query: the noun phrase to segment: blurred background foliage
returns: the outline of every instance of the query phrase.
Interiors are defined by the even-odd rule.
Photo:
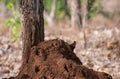
[[[2,0],[2,1],[5,5],[7,9],[10,14],[8,18],[6,20],[6,24],[9,29],[9,30],[11,33],[11,38],[13,41],[17,40],[17,38],[21,35],[20,28],[21,28],[20,15],[18,8],[18,0]]]
[[[19,1],[17,0],[0,0],[7,5],[7,4],[11,3],[15,5],[17,5],[15,4]]]
[[[65,12],[65,0],[59,0],[57,1],[56,12],[56,18],[59,19],[63,18],[66,13]],[[45,11],[49,12],[50,13],[52,8],[53,2],[53,0],[43,0],[44,4],[44,7]],[[70,12],[68,8],[67,9],[68,13],[67,11],[67,16],[70,16]]]
[[[87,13],[88,19],[94,18],[93,17],[102,11],[102,0],[88,0],[88,15]],[[95,4],[96,2],[96,6]]]
[[[6,20],[7,26],[10,30],[12,35],[12,39],[15,40],[16,40],[16,38],[20,36],[20,27],[21,29],[20,14],[18,4],[18,0],[1,0],[0,2],[4,4],[5,4],[6,7],[9,13],[9,18],[8,16]],[[88,20],[94,18],[96,15],[100,13],[106,16],[106,17],[110,17],[104,12],[103,13],[102,1],[104,0],[88,0],[87,7],[87,15],[86,15]],[[65,1],[67,0],[57,0],[57,3],[55,15],[55,19],[58,21],[62,21],[62,18],[63,20],[66,16],[68,21],[69,20],[71,15],[70,10],[68,4],[69,3],[65,4]],[[51,9],[53,4],[53,0],[43,0],[44,2],[44,8],[46,12],[50,13],[51,11]],[[82,3],[80,3],[84,5],[85,0],[81,0]],[[69,2],[69,0],[66,1]]]

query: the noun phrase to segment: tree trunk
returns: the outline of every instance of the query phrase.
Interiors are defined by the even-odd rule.
[[[81,0],[72,0],[70,1],[72,2],[68,1],[70,5],[71,15],[71,26],[77,28],[75,29],[80,29],[82,27],[82,23],[81,10]]]
[[[55,17],[57,6],[57,1],[59,0],[53,0],[53,1],[50,14],[45,11],[44,12],[44,16],[49,26],[52,26],[50,27],[54,26],[55,22]]]
[[[24,64],[26,64],[28,61],[30,53],[30,49],[31,47],[36,45],[41,42],[44,41],[44,26],[43,11],[44,9],[43,4],[43,0],[20,0],[20,11],[22,15],[23,32],[23,40],[22,38],[23,42],[23,57],[22,55],[23,59],[22,57],[23,62],[22,66],[23,68]]]
[[[82,21],[82,27],[85,27],[87,23],[87,16],[88,12],[87,8],[88,4],[87,5],[88,1],[89,0],[82,0],[81,9]]]

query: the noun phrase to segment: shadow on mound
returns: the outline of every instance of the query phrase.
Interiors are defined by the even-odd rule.
[[[89,69],[82,65],[81,61],[79,59],[74,53],[73,51],[75,47],[75,41],[74,43],[70,45],[62,40],[56,39],[52,40],[51,40],[43,42],[39,44],[37,45],[39,46],[34,46],[31,48],[30,57],[28,61],[29,62],[25,64],[23,68],[21,68],[21,71],[16,78],[10,78],[13,79],[111,79],[113,78],[109,75],[105,73],[93,71],[92,69]]]

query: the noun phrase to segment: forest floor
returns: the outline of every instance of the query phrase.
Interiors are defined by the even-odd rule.
[[[64,40],[69,43],[73,43],[75,40],[77,43],[75,50],[75,53],[86,67],[91,68],[97,71],[100,71],[108,73],[112,75],[113,77],[113,79],[120,79],[120,24],[119,20],[105,20],[105,19],[101,21],[100,17],[101,18],[102,18],[100,15],[94,19],[93,20],[89,25],[84,28],[84,32],[82,30],[79,32],[69,26],[70,25],[64,24],[58,24],[53,27],[51,27],[45,26],[45,40],[54,39],[59,38]],[[15,42],[12,42],[9,36],[9,33],[7,34],[2,33],[5,32],[7,33],[7,30],[2,30],[0,33],[0,79],[4,77],[16,76],[19,71],[20,65],[21,67],[22,49],[22,44],[21,39],[19,39]],[[84,33],[85,31],[85,36],[84,38]]]

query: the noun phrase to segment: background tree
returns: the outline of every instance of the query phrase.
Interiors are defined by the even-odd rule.
[[[45,9],[44,13],[44,17],[45,17],[47,22],[49,26],[54,26],[55,20],[56,11],[57,5],[57,1],[59,0],[53,0],[52,3],[53,1],[51,8],[51,12],[49,14]]]
[[[87,15],[89,11],[87,9],[88,4],[87,4],[89,0],[81,0],[81,10],[82,22],[82,27],[84,28],[86,26],[87,20]]]
[[[81,9],[81,0],[72,0],[70,1],[68,0],[69,8],[70,6],[71,18],[71,26],[76,28],[79,29],[82,27],[82,22]]]

